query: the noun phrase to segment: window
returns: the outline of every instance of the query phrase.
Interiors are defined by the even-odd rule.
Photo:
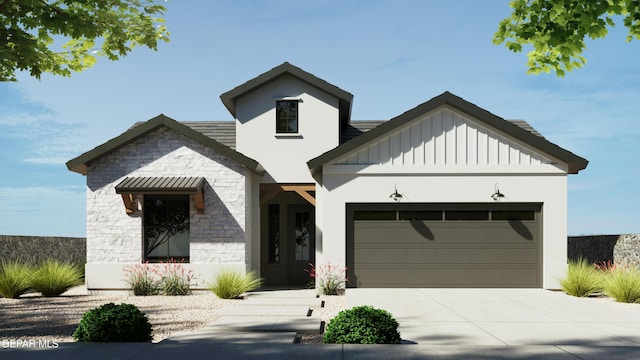
[[[396,211],[378,211],[375,210],[371,211],[354,211],[354,220],[372,220],[379,221],[377,220],[396,221]]]
[[[281,134],[288,134],[286,133],[294,134],[298,134],[298,100],[283,100],[281,101],[276,101],[276,133]]]
[[[442,211],[399,211],[399,220],[422,220],[420,221],[429,220],[442,220]]]
[[[459,211],[445,211],[445,220],[489,220],[489,211],[465,211],[463,210]]]
[[[311,214],[307,211],[300,212],[295,212],[295,261],[309,261],[310,257],[310,234],[312,230],[310,223],[310,218]]]
[[[498,211],[494,210],[492,213],[492,220],[534,220],[535,216],[534,211]]]
[[[144,260],[151,262],[164,262],[174,259],[178,261],[184,260],[185,262],[189,262],[189,220],[190,216],[189,195],[145,195],[144,200],[143,214],[144,232]]]
[[[277,204],[270,204],[268,207],[268,231],[269,235],[268,242],[268,263],[272,264],[276,264],[280,263],[280,206]]]

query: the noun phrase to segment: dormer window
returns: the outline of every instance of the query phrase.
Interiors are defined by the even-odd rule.
[[[276,102],[276,134],[297,134],[299,129],[298,126],[298,104],[299,100],[280,100]]]

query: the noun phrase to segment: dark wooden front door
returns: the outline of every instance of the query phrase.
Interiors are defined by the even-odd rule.
[[[315,263],[315,208],[311,205],[289,205],[287,227],[288,234],[287,239],[288,254],[287,269],[288,283],[291,285],[304,285],[309,284],[312,280],[309,275],[305,270],[310,268],[309,263]]]

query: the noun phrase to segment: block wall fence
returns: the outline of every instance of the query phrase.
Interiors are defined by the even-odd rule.
[[[32,236],[16,236],[0,235],[0,261],[11,261],[18,260],[27,262],[32,264],[36,264],[47,259],[55,259],[76,264],[86,264],[86,239],[73,237],[54,237]]]

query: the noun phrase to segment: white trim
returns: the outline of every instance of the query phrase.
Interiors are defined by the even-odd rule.
[[[567,169],[557,164],[543,164],[535,166],[516,166],[482,165],[475,166],[469,165],[461,165],[457,166],[447,165],[416,166],[412,165],[391,166],[385,165],[332,165],[324,166],[323,170],[323,174],[344,175],[348,174],[369,175],[381,174],[388,175],[442,175],[451,174],[462,175],[466,174],[471,175],[480,175],[485,174],[489,175],[508,174],[513,175],[526,174],[533,175],[537,174],[542,175],[566,175]]]
[[[276,133],[275,132],[274,137],[279,138],[298,138],[302,139],[303,137],[301,133]]]
[[[277,101],[296,101],[302,103],[303,101],[303,99],[299,97],[281,96],[274,96],[274,100]]]

